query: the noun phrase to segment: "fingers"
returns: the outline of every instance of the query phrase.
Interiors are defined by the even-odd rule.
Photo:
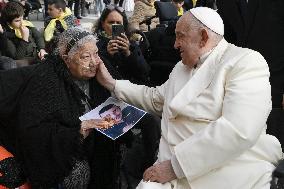
[[[124,51],[128,51],[129,49],[129,41],[128,39],[125,35],[121,37],[116,37],[118,38],[114,40],[110,40],[108,44],[108,51],[110,54],[114,52],[116,52],[120,49]]]
[[[107,46],[107,49],[108,53],[112,55],[118,52],[119,50],[119,48],[116,42],[114,41],[116,40],[110,40]]]
[[[39,51],[38,56],[40,59],[41,60],[45,59],[44,58],[44,56],[45,54],[41,52],[40,53]]]
[[[129,49],[129,40],[126,38],[118,37],[116,41],[117,45],[118,43],[119,48],[128,49]]]
[[[143,175],[143,180],[146,181],[152,181],[151,178],[153,175],[153,166],[152,166],[147,169],[145,171]]]
[[[106,121],[98,119],[90,119],[92,120],[88,120],[82,121],[81,127],[86,130],[88,129],[99,128],[107,128],[109,123]]]

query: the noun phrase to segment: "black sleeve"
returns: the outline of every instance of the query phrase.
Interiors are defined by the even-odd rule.
[[[2,160],[0,160],[0,173],[2,173],[2,175],[0,177],[0,181],[1,185],[0,186],[2,185],[9,188],[15,188],[20,186],[25,183],[25,178],[22,171],[21,166],[16,160],[14,157],[10,157]]]
[[[25,87],[27,83],[29,77],[31,76],[35,66],[30,66],[26,67],[4,71],[0,71],[0,120],[9,117],[15,109],[17,102],[18,102],[18,98]]]
[[[35,42],[37,46],[37,48],[38,50],[43,49],[45,48],[45,44],[43,36],[36,28],[32,27],[31,29],[30,27],[31,34],[32,32],[32,37],[33,37]]]
[[[125,64],[128,68],[128,72],[132,75],[129,76],[133,79],[134,82],[141,84],[146,84],[144,83],[148,81],[148,79],[150,72],[150,67],[148,63],[146,61],[139,47],[135,42],[131,42],[130,44],[130,48],[131,54],[127,57],[125,57]]]
[[[12,36],[13,35],[5,32],[2,34],[0,34],[1,46],[1,50],[3,53],[5,55],[14,59],[20,59],[24,57],[25,57],[27,47],[29,44],[29,42],[27,42],[21,39],[19,39],[19,43],[16,45],[14,41],[13,41],[16,38]],[[13,40],[12,39],[13,37]]]
[[[48,25],[52,18],[49,16],[47,16],[44,20],[44,29],[45,29],[47,25]]]
[[[15,133],[17,137],[18,147],[17,149],[23,162],[26,174],[29,178],[33,188],[49,187],[53,187],[62,182],[65,176],[69,175],[74,165],[74,159],[83,158],[83,150],[81,146],[82,137],[79,132],[80,128],[80,123],[79,116],[82,115],[82,106],[75,99],[76,92],[73,94],[71,90],[66,91],[68,86],[54,73],[53,68],[47,64],[39,64],[33,75],[29,80],[27,85],[21,94],[17,108],[16,117],[19,123],[15,129]]]

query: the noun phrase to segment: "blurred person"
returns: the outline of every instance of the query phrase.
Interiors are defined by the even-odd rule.
[[[112,146],[108,146],[97,139],[104,140],[99,132],[91,132],[94,127],[103,127],[107,122],[100,120],[92,120],[92,125],[90,126],[89,121],[80,121],[79,117],[105,101],[110,96],[109,92],[96,82],[95,76],[98,64],[101,60],[98,55],[98,49],[96,45],[96,38],[90,33],[82,29],[73,27],[66,30],[59,36],[58,53],[47,56],[45,63],[0,72],[0,80],[6,82],[1,82],[0,93],[0,111],[1,135],[4,135],[3,144],[17,159],[23,167],[24,173],[30,183],[32,188],[74,188],[83,189],[88,187],[92,172],[96,171],[98,164],[94,164],[95,149],[100,148],[107,148],[110,154],[104,159],[109,160],[114,153],[111,149]],[[108,172],[108,176],[111,176],[112,172]],[[102,165],[107,168],[109,165]],[[108,178],[109,181],[113,178]],[[91,184],[89,187],[93,188]]]
[[[101,16],[96,23],[93,28],[94,32],[98,37],[98,44],[99,52],[100,56],[105,58],[117,71],[117,75],[120,75],[124,78],[126,78],[136,82],[147,82],[150,69],[142,54],[140,49],[133,40],[132,42],[127,38],[130,37],[130,33],[128,29],[128,21],[125,13],[123,8],[113,5],[108,5],[104,10]],[[112,39],[112,24],[123,24],[125,33],[123,33],[115,39]]]
[[[87,9],[88,14],[90,14],[91,4],[92,6],[92,1],[90,0],[86,0],[85,3],[86,1],[85,5],[86,11]]]
[[[31,64],[35,63],[39,60],[42,60],[46,54],[44,41],[39,31],[35,28],[31,22],[23,20],[24,10],[21,4],[17,2],[8,2],[5,8],[2,12],[0,26],[0,49],[3,55],[14,59],[25,64]]]
[[[184,3],[183,7],[185,11],[186,11],[192,8],[197,7],[207,7],[209,8],[216,9],[216,0],[185,0]]]
[[[39,0],[27,0],[28,4],[29,2],[32,8],[32,10],[40,10],[38,11],[42,12],[42,8],[41,4]]]
[[[259,189],[270,189],[270,183],[275,166],[283,156],[280,143],[274,136],[266,134],[266,120],[271,109],[269,74],[268,65],[260,53],[246,48],[241,48],[229,43],[223,38],[224,32],[223,22],[219,14],[212,9],[204,7],[198,7],[189,10],[178,20],[175,31],[176,35],[175,48],[179,49],[182,59],[174,68],[168,79],[163,85],[151,88],[141,85],[133,84],[125,80],[116,80],[111,77],[103,63],[98,64],[97,80],[119,99],[138,107],[162,116],[162,136],[160,142],[158,159],[156,163],[145,171],[143,179],[136,189],[208,189],[248,188]]]
[[[82,0],[68,0],[68,6],[72,11],[73,9],[73,3],[74,5],[74,14],[77,19],[82,19],[81,15],[80,13]]]
[[[110,4],[110,0],[95,0],[95,12],[96,16],[100,17],[102,13],[105,8],[105,6]]]
[[[184,6],[183,7],[186,11],[190,9],[195,7],[196,6],[196,2],[199,0],[184,0]]]
[[[140,25],[139,23],[147,19],[148,18],[155,16],[156,12],[154,5],[155,0],[135,0],[135,3],[133,13],[131,17],[129,19],[129,24],[131,28],[132,29],[139,30],[144,32],[148,31],[148,26],[144,23]],[[153,18],[152,20],[151,18],[151,23],[150,27],[151,29],[155,28],[158,23],[159,25],[159,19],[157,18]]]
[[[48,52],[51,52],[56,47],[58,39],[57,39],[60,34],[68,28],[78,26],[79,24],[78,20],[73,16],[71,11],[70,9],[66,7],[66,4],[64,0],[49,0],[48,3],[48,17],[46,17],[44,24],[44,37],[45,41],[47,44],[47,48]]]
[[[284,45],[283,47],[284,39],[283,33],[284,31],[284,16],[283,12],[284,6],[284,1],[280,0],[267,1],[255,0],[234,0],[231,2],[224,0],[218,0],[216,1],[219,13],[224,20],[225,30],[224,36],[229,42],[239,46],[252,49],[260,52],[267,61],[270,72],[270,77],[272,104],[272,110],[267,122],[268,126],[268,133],[276,136],[280,141],[282,145],[282,149],[284,149],[284,108],[283,104],[284,100],[283,96],[284,92]]]
[[[1,17],[1,13],[3,9],[4,8],[6,3],[5,0],[0,0],[0,15]]]
[[[24,19],[27,19],[29,15],[29,13],[30,13],[32,9],[32,5],[26,0],[21,0],[20,3],[23,7],[24,9]]]
[[[124,0],[114,0],[114,4],[117,6],[122,7]]]
[[[178,13],[178,16],[182,16],[184,12],[183,6],[184,4],[184,0],[172,0],[172,2],[176,8]]]

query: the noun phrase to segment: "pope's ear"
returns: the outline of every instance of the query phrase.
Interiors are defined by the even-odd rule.
[[[206,29],[201,29],[200,33],[201,35],[200,47],[205,47],[206,43],[207,44],[209,37],[208,31],[204,30]]]

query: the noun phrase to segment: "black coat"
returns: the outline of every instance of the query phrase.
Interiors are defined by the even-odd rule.
[[[242,47],[247,47],[251,49],[255,50],[259,52],[264,56],[267,61],[269,65],[270,71],[276,71],[280,70],[284,68],[284,34],[284,0],[248,0],[247,8],[243,2],[247,0],[217,0],[217,5],[218,11],[222,18],[224,22],[225,30],[225,39],[232,43]]]
[[[8,27],[7,24],[3,24],[4,33],[2,35],[0,32],[0,42],[1,40],[0,46],[0,50],[3,56],[6,56],[11,58],[17,60],[28,58],[37,59],[38,57],[38,51],[45,48],[45,45],[43,37],[39,31],[36,28],[32,27],[28,27],[29,31],[29,42],[24,41],[24,40],[17,37],[16,36],[14,30]]]
[[[63,181],[63,178],[69,174],[74,163],[73,159],[84,159],[89,157],[91,169],[99,169],[109,162],[109,169],[104,170],[110,174],[113,172],[112,162],[108,159],[116,155],[113,151],[113,141],[104,136],[98,132],[94,132],[81,143],[80,126],[80,121],[78,118],[84,113],[85,108],[81,101],[85,96],[73,81],[64,63],[58,59],[48,58],[46,62],[42,64],[0,72],[0,112],[1,136],[5,145],[20,161],[23,164],[25,173],[34,188],[39,188],[40,186],[44,188],[55,186]],[[103,102],[110,96],[109,92],[97,83],[95,79],[90,79],[90,103],[93,108]],[[103,158],[91,159],[95,155],[99,157],[105,156]],[[105,157],[106,154],[111,157]]]

